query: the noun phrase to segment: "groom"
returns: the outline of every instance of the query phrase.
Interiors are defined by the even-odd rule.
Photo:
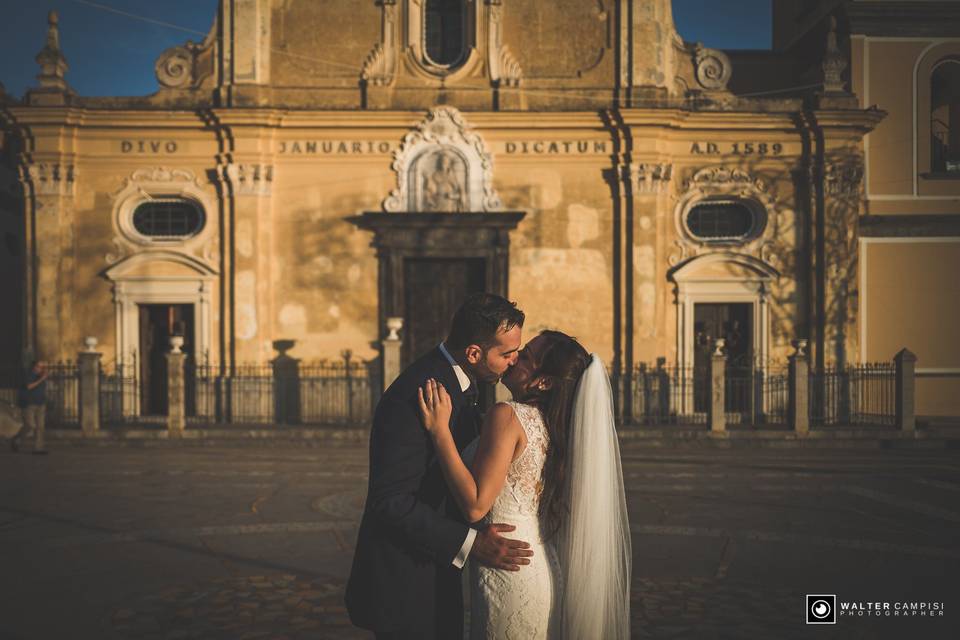
[[[421,424],[415,395],[430,377],[442,382],[452,398],[451,430],[460,451],[477,436],[480,418],[476,405],[478,382],[496,382],[517,359],[525,314],[499,295],[473,293],[454,314],[447,340],[409,366],[384,393],[376,409],[371,431],[368,493],[359,532],[351,573],[346,590],[346,606],[354,625],[374,631],[378,639],[442,639],[463,637],[463,606],[459,571],[469,556],[493,568],[516,570],[529,562],[529,544],[499,536],[515,527],[500,523],[474,529],[465,522],[448,491],[429,436]]]

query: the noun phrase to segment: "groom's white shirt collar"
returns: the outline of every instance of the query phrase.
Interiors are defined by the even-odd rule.
[[[446,348],[444,343],[440,343],[439,348],[446,359],[451,365],[460,385],[462,392],[465,392],[472,384],[469,376],[464,372],[462,368],[451,355]]]

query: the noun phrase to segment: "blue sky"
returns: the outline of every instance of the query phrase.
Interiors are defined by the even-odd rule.
[[[218,0],[50,0],[0,0],[0,79],[9,94],[21,96],[27,88],[34,85],[38,68],[34,59],[45,41],[47,11],[55,8],[60,14],[61,44],[70,67],[66,79],[80,95],[147,95],[158,89],[153,68],[157,56],[166,48],[191,40],[198,41],[203,36],[189,31],[207,33],[213,21]],[[770,0],[738,0],[732,3],[713,0],[673,0],[674,16],[678,31],[686,40],[703,42],[708,48],[769,48],[771,41]],[[181,27],[187,31],[112,12],[102,7]]]

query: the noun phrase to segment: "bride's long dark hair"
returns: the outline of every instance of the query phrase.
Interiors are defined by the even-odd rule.
[[[548,341],[541,354],[541,361],[532,376],[533,380],[543,378],[548,387],[542,390],[535,384],[531,385],[522,401],[538,406],[542,412],[549,436],[549,445],[543,471],[543,491],[540,498],[539,514],[544,525],[544,537],[549,540],[557,533],[568,511],[568,502],[565,495],[566,466],[569,432],[576,390],[581,376],[591,362],[590,354],[572,337],[561,332],[548,330],[539,335]]]

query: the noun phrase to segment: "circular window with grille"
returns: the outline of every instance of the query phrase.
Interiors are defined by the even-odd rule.
[[[715,243],[736,243],[748,240],[760,233],[763,223],[762,218],[753,207],[743,200],[712,200],[698,203],[689,209],[684,220],[686,228],[692,237],[702,242]]]
[[[202,230],[205,222],[203,212],[200,206],[191,200],[180,198],[166,198],[158,197],[140,204],[133,210],[132,223],[136,232],[152,240],[181,240],[195,235]]]

